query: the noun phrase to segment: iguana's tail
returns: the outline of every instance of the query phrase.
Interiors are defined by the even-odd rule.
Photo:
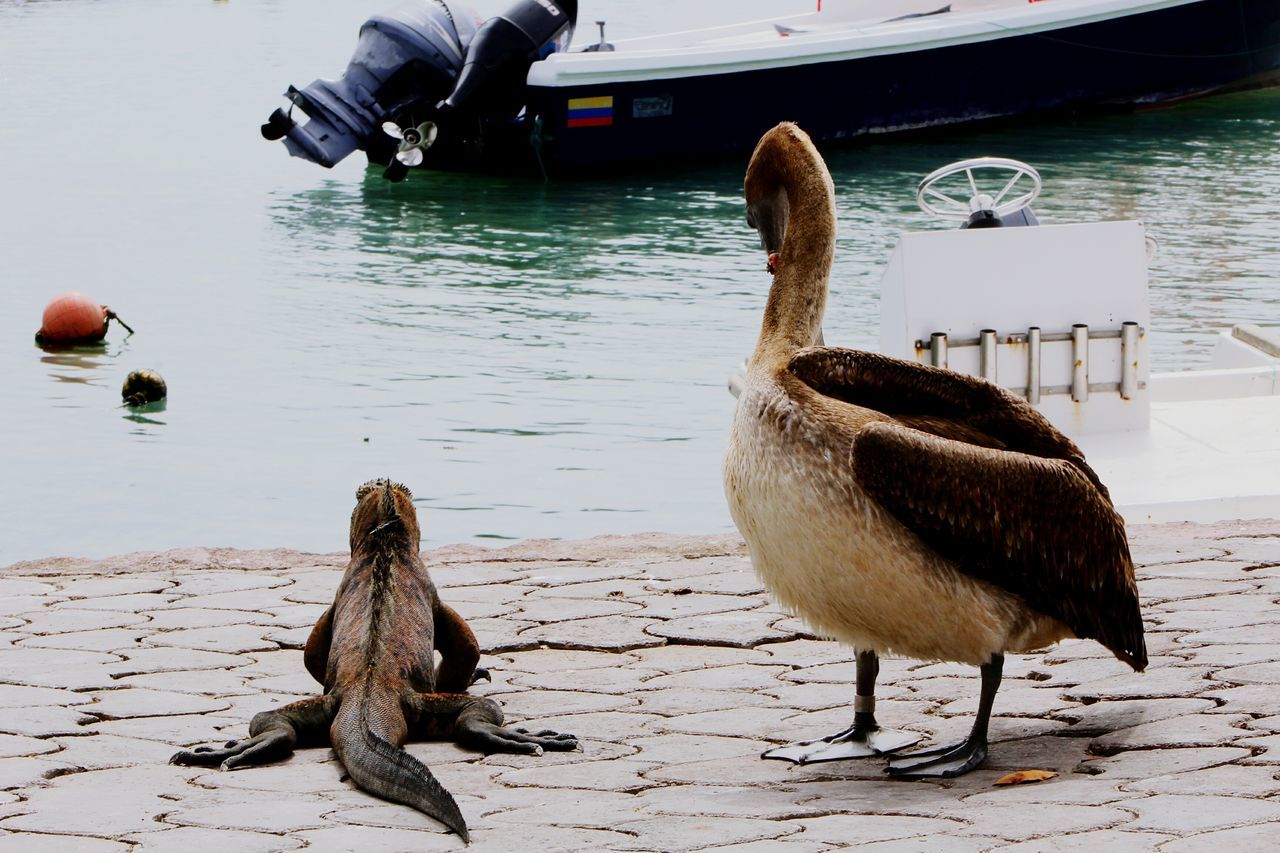
[[[437,780],[427,766],[407,752],[384,739],[369,729],[369,696],[363,689],[360,696],[351,696],[358,708],[340,709],[334,720],[331,732],[332,743],[339,758],[355,784],[362,789],[385,799],[412,807],[444,823],[465,842],[469,843],[469,831],[455,799]]]

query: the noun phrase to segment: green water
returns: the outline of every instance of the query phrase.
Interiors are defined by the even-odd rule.
[[[733,404],[723,380],[753,345],[769,277],[739,201],[743,161],[583,184],[416,173],[406,185],[388,185],[354,158],[330,172],[292,158],[256,134],[284,87],[341,71],[361,20],[381,7],[331,2],[0,2],[0,366],[7,405],[0,421],[0,563],[55,554],[94,556],[186,545],[342,549],[355,486],[373,476],[393,476],[415,489],[429,544],[656,530],[710,532],[730,530],[718,469]],[[1236,322],[1280,323],[1280,93],[1268,91],[1210,99],[1134,115],[946,133],[828,151],[842,217],[827,340],[868,347],[877,339],[879,275],[898,231],[930,227],[911,201],[919,176],[949,161],[982,153],[1017,157],[1040,167],[1047,187],[1036,209],[1043,222],[1141,217],[1161,244],[1152,269],[1153,351],[1158,369],[1205,364],[1217,330]],[[114,307],[138,332],[114,330],[102,349],[48,355],[31,344],[45,301],[73,288]],[[614,38],[745,12],[738,3],[666,4],[616,0],[583,5],[581,20],[607,17]],[[172,396],[166,410],[133,416],[118,405],[127,372],[144,366],[165,376]],[[757,3],[753,9],[807,9],[810,3]]]

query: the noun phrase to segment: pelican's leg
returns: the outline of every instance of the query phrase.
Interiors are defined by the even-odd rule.
[[[874,651],[867,650],[857,653],[856,689],[853,724],[844,730],[818,740],[805,741],[772,748],[762,753],[762,758],[786,760],[801,764],[883,755],[912,745],[922,738],[921,734],[880,728],[874,717],[874,688],[879,669],[878,657]]]
[[[989,662],[981,666],[981,690],[979,708],[969,737],[959,744],[891,757],[886,773],[901,778],[940,777],[947,778],[961,775],[980,766],[987,756],[987,738],[989,721],[994,699],[1002,679],[1003,654],[994,654]]]

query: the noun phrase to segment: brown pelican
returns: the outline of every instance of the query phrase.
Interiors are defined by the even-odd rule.
[[[891,752],[914,742],[913,736],[879,730],[873,713],[878,654],[973,664],[981,669],[981,699],[972,731],[959,745],[890,757],[889,774],[903,776],[955,776],[979,766],[987,755],[987,728],[1006,653],[1033,650],[1067,637],[1094,638],[1139,672],[1148,662],[1134,576],[1124,528],[1105,488],[1076,447],[1025,401],[981,379],[866,352],[818,345],[836,232],[833,184],[824,163],[806,133],[786,122],[765,133],[753,154],[745,179],[748,224],[758,229],[774,275],[758,341],[737,406],[724,467],[726,493],[734,520],[748,545],[754,567],[776,598],[820,631],[859,649],[852,726],[827,738],[768,750],[764,756],[806,762]]]

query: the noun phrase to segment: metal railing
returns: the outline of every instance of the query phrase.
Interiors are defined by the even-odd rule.
[[[1132,399],[1137,391],[1146,387],[1146,383],[1139,380],[1140,340],[1146,332],[1138,323],[1130,321],[1121,324],[1120,328],[1093,331],[1085,324],[1075,324],[1069,332],[1043,333],[1040,327],[1032,326],[1024,333],[1009,334],[1002,341],[994,329],[983,329],[977,338],[949,339],[947,333],[933,332],[928,341],[916,340],[915,347],[918,354],[928,350],[930,365],[947,368],[950,350],[971,347],[979,347],[979,375],[995,383],[997,377],[997,357],[999,344],[1026,347],[1028,385],[1007,390],[1024,395],[1031,404],[1037,404],[1044,395],[1070,394],[1074,401],[1086,403],[1091,393],[1118,392],[1123,399]],[[1089,383],[1089,345],[1092,340],[1120,340],[1121,377],[1118,382]],[[1070,342],[1072,350],[1072,375],[1070,384],[1044,386],[1041,382],[1041,355],[1042,343]]]

